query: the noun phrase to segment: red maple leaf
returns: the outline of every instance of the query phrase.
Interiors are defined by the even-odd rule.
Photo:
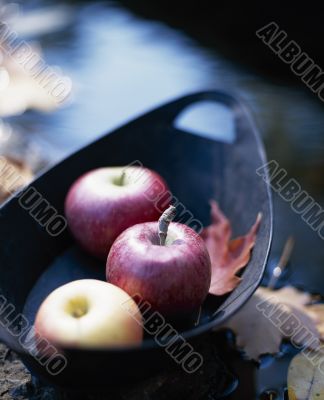
[[[256,221],[248,233],[244,236],[239,237],[235,239],[231,239],[232,232],[230,223],[220,209],[216,201],[210,200],[211,210],[211,214],[212,224],[202,231],[201,235],[204,240],[210,256],[212,268],[211,284],[209,293],[216,295],[222,295],[230,292],[240,283],[241,278],[236,275],[242,268],[246,266],[250,259],[251,251],[254,246],[258,229],[262,215],[260,212],[257,216]]]

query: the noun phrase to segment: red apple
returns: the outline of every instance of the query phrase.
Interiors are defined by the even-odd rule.
[[[117,346],[138,345],[142,342],[143,334],[142,319],[141,314],[136,304],[127,293],[115,286],[98,280],[84,279],[69,283],[58,288],[49,295],[42,304],[37,314],[35,324],[35,331],[36,337],[46,339],[52,344],[62,347],[92,348]]]
[[[110,167],[97,169],[89,172],[80,177],[72,186],[69,191],[65,203],[65,212],[70,230],[77,241],[85,250],[99,258],[106,259],[107,255],[112,244],[119,234],[129,227],[142,222],[152,221],[158,219],[162,212],[157,200],[163,198],[164,204],[168,204],[171,196],[166,184],[161,176],[150,169],[134,166],[126,167]]]
[[[203,241],[199,235],[188,226],[178,223],[170,223],[164,246],[160,244],[158,231],[159,227],[159,222],[149,222],[135,225],[129,228],[118,237],[112,246],[107,259],[106,270],[107,281],[122,288],[131,296],[138,295],[150,304],[153,310],[158,311],[164,315],[170,317],[185,316],[198,309],[208,294],[211,278],[211,264],[209,254]]]

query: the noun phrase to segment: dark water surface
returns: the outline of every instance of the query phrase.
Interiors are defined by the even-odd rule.
[[[173,30],[162,23],[145,20],[112,3],[107,6],[92,1],[90,5],[74,6],[69,9],[69,22],[64,28],[50,34],[36,35],[26,35],[26,39],[37,39],[43,47],[45,57],[49,64],[59,65],[66,75],[70,76],[74,85],[73,99],[67,106],[53,113],[45,114],[30,112],[8,119],[16,130],[8,140],[14,140],[17,136],[24,137],[47,163],[52,164],[104,133],[145,111],[171,99],[194,91],[220,89],[234,93],[244,100],[251,110],[266,144],[269,159],[275,159],[315,200],[324,205],[323,175],[324,169],[324,122],[323,103],[297,79],[295,86],[273,83],[224,58],[214,49],[203,48],[199,43],[187,37],[180,31]],[[313,292],[324,294],[324,282],[322,269],[324,265],[323,241],[300,217],[292,212],[289,204],[275,196],[275,230],[272,259],[278,256],[287,237],[292,234],[297,242],[289,267],[289,281]],[[241,364],[240,368],[249,371],[249,378],[240,378],[252,381],[257,394],[269,389],[282,388],[286,385],[286,371],[290,356],[283,355],[258,370],[250,363]],[[231,124],[225,117],[218,124],[215,134],[222,134],[221,125],[230,136]],[[231,399],[242,398],[242,393],[231,395]],[[203,120],[210,117],[209,111]]]

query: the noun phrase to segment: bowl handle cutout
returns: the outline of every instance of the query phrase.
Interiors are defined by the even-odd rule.
[[[170,103],[161,109],[163,113],[163,118],[177,129],[182,131],[221,142],[231,144],[235,142],[237,138],[237,121],[242,111],[242,105],[231,96],[221,92],[215,91],[207,91],[186,96]]]

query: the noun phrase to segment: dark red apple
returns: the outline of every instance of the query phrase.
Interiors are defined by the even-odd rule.
[[[107,255],[112,244],[119,234],[129,227],[138,223],[157,220],[163,211],[158,200],[163,197],[164,204],[168,204],[171,195],[162,177],[155,172],[146,168],[134,166],[114,167],[100,168],[89,172],[80,177],[72,186],[67,195],[65,203],[65,212],[70,230],[78,243],[87,251],[98,258],[106,259]]]
[[[199,235],[188,226],[178,223],[170,223],[164,245],[160,244],[158,231],[159,227],[159,222],[149,222],[135,225],[129,228],[118,237],[112,246],[107,259],[106,270],[107,281],[121,288],[131,296],[140,295],[140,298],[150,303],[152,309],[159,312],[168,317],[184,316],[198,309],[208,294],[211,278],[211,264],[209,254],[203,241]]]

